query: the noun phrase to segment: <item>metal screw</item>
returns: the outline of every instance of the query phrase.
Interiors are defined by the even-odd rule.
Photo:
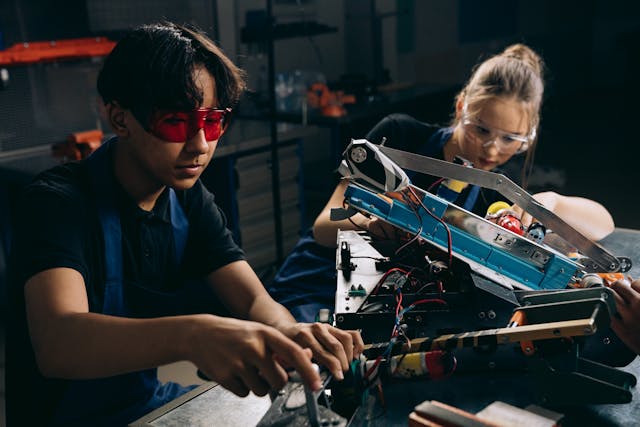
[[[480,312],[479,311],[478,316],[480,319],[484,319],[485,317],[485,312]]]
[[[344,321],[344,317],[342,316],[338,316],[336,320],[338,321],[336,322],[342,323]]]
[[[609,337],[604,337],[603,340],[603,344],[608,345],[612,342],[611,341]]]
[[[493,310],[489,310],[488,313],[488,318],[491,319],[495,319],[496,315],[496,314]]]
[[[488,364],[489,369],[494,369],[496,367],[496,363],[494,361],[490,361]]]
[[[418,322],[422,322],[422,317],[419,315],[415,317],[415,321]]]

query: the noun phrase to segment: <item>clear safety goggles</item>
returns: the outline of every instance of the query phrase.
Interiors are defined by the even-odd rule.
[[[500,153],[518,154],[526,151],[529,147],[530,143],[535,137],[535,127],[530,134],[526,136],[514,134],[490,127],[463,115],[462,123],[465,134],[474,142],[480,144],[484,147],[494,144]]]

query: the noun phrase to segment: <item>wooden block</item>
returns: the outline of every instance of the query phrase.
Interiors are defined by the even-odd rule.
[[[408,427],[443,427],[442,425],[435,422],[429,420],[419,415],[415,412],[411,412],[409,416],[408,423]]]
[[[497,400],[476,414],[478,417],[485,420],[489,420],[497,426],[502,427],[519,427],[523,426],[532,427],[557,427],[556,421],[546,417],[508,404]]]
[[[415,407],[414,411],[422,417],[440,424],[445,427],[493,427],[473,414],[445,404],[435,401],[425,401]]]
[[[549,419],[553,420],[556,424],[556,425],[560,426],[564,418],[564,414],[557,412],[551,410],[537,405],[532,404],[525,407],[525,410],[529,411]]]

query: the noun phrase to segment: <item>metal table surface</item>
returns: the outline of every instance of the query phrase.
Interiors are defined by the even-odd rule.
[[[139,419],[130,425],[130,427],[182,427],[186,426],[195,427],[228,426],[236,427],[255,426],[270,406],[270,400],[268,396],[258,397],[252,394],[244,398],[238,397],[215,383],[205,383],[197,388]]]

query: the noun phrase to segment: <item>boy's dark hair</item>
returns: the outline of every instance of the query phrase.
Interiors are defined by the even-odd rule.
[[[203,95],[194,83],[193,70],[196,65],[203,65],[210,73],[215,81],[218,108],[234,107],[245,88],[245,73],[235,65],[222,51],[219,47],[202,32],[194,28],[189,28],[168,22],[163,22],[138,27],[121,39],[106,59],[97,81],[97,89],[105,104],[116,101],[121,107],[130,109],[138,121],[146,127],[153,112],[158,109],[185,110],[193,110],[202,103]]]

